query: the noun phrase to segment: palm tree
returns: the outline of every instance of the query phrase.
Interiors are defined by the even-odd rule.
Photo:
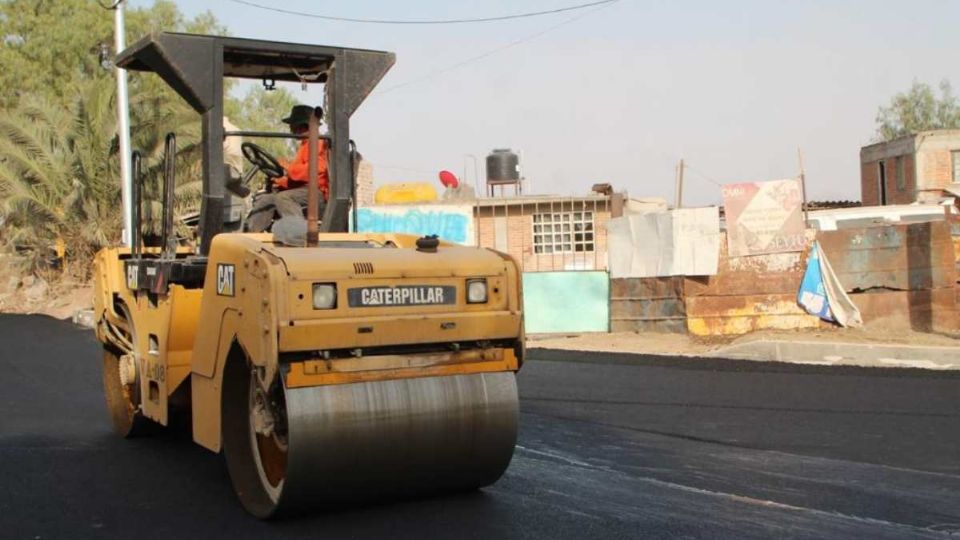
[[[88,79],[78,85],[73,105],[67,110],[43,98],[24,96],[16,108],[0,112],[0,214],[5,229],[3,239],[20,250],[31,252],[35,264],[48,256],[51,248],[62,241],[80,276],[86,275],[88,262],[95,250],[119,241],[122,219],[113,85],[109,78]],[[195,113],[174,97],[155,93],[139,96],[131,103],[134,146],[142,149],[144,155],[143,182],[144,233],[149,234],[159,232],[163,159],[164,135],[176,125],[179,145],[177,159],[176,213],[186,212],[198,206],[200,192],[199,171],[199,123]]]
[[[114,122],[109,121],[112,97],[110,87],[102,80],[91,79],[77,87],[75,104],[69,109],[65,109],[44,98],[25,96],[15,109],[0,112],[0,210],[4,218],[5,240],[41,258],[59,241],[63,241],[72,255],[85,258],[117,236],[120,226],[119,211],[119,191],[115,160],[110,160],[110,143],[114,135]]]
[[[162,88],[158,93],[134,97],[130,102],[134,117],[132,134],[133,146],[141,151],[144,158],[142,168],[144,235],[158,235],[162,226],[161,222],[165,140],[168,133],[174,132],[177,138],[175,202],[174,207],[175,223],[180,223],[179,217],[199,209],[202,185],[200,164],[201,158],[201,145],[200,122],[197,113],[176,96]],[[190,234],[181,228],[179,234],[186,237]]]

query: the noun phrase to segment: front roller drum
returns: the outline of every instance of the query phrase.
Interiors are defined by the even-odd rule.
[[[325,505],[357,502],[476,489],[493,483],[503,474],[512,457],[517,435],[518,399],[514,372],[504,372],[394,380],[290,389],[278,385],[268,394],[260,394],[249,367],[239,362],[227,367],[224,383],[223,442],[229,472],[240,501],[249,512],[264,519],[281,511],[300,510]]]

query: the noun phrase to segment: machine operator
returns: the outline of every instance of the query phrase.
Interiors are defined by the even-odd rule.
[[[280,160],[286,174],[273,179],[273,190],[256,196],[246,224],[247,230],[251,232],[264,232],[270,225],[277,214],[279,218],[290,217],[303,218],[303,209],[307,207],[308,193],[308,175],[309,145],[307,137],[302,137],[300,141],[298,150],[292,161]],[[320,193],[318,214],[322,217],[329,195],[329,184],[327,150],[327,142],[322,138],[318,141],[317,180]],[[307,105],[294,105],[288,117],[282,119],[289,127],[291,133],[295,135],[307,135],[310,116],[315,108]],[[322,108],[316,107],[322,120]]]

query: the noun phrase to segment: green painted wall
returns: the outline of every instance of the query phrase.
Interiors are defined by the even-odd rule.
[[[609,332],[609,274],[604,271],[562,271],[560,272],[532,272],[523,274],[523,294],[525,329],[529,334],[552,333]]]

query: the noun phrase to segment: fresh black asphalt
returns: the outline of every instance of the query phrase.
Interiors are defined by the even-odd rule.
[[[479,492],[359,507],[319,509],[315,514],[263,523],[245,514],[234,498],[221,458],[193,444],[184,430],[166,429],[144,438],[123,441],[111,433],[100,386],[99,347],[91,332],[47,317],[0,315],[0,538],[231,538],[419,538],[938,538],[960,535],[960,372],[822,367],[718,360],[532,350],[520,376],[521,430],[515,457],[503,479]]]

